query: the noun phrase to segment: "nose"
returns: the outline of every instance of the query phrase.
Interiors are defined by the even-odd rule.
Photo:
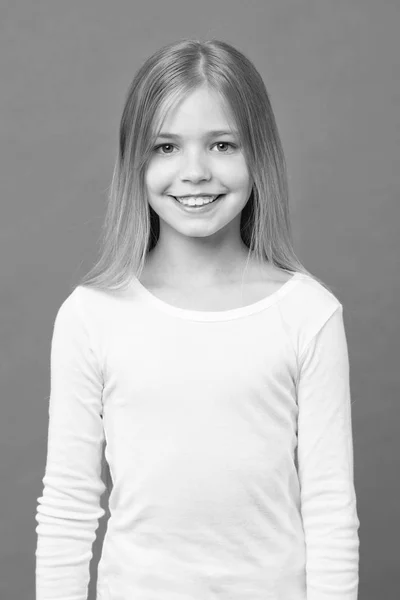
[[[182,160],[180,172],[180,177],[181,181],[188,181],[196,183],[204,181],[210,180],[211,174],[209,166],[203,153],[199,152],[191,152]]]

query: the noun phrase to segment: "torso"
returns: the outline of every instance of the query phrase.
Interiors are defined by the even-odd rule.
[[[194,310],[221,311],[235,309],[255,303],[276,292],[291,278],[292,274],[279,269],[266,263],[262,269],[249,263],[242,285],[242,276],[238,277],[237,281],[219,282],[209,286],[196,287],[189,284],[184,284],[172,287],[159,279],[150,269],[145,267],[139,279],[140,283],[150,292],[161,300],[173,306],[187,310]]]

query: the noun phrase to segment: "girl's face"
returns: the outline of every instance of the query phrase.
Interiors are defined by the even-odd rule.
[[[224,107],[219,97],[204,87],[195,90],[172,110],[167,115],[149,161],[145,177],[145,181],[149,203],[160,218],[160,227],[170,235],[179,234],[192,237],[206,237],[224,229],[224,233],[239,237],[241,212],[249,198],[252,186],[248,170],[238,134],[234,132],[235,126]],[[188,209],[181,205],[175,198],[194,197],[199,195],[216,196],[223,196],[206,207]]]

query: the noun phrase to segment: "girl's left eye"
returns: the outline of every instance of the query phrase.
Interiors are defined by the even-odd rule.
[[[230,142],[218,142],[217,141],[216,146],[228,146],[234,149],[237,147],[236,145]],[[223,153],[225,153],[224,151]]]
[[[164,149],[168,148],[172,149],[174,147],[173,145],[168,143],[169,144],[163,144],[156,146],[154,150],[158,153],[164,154],[166,155],[171,154],[173,153],[169,151],[165,152],[160,152],[158,151],[162,148]],[[219,146],[217,147],[223,146],[227,146],[231,148],[232,149],[236,149],[237,147],[236,145],[230,142],[218,142],[213,146]],[[227,152],[223,150],[222,152],[217,152],[220,153],[225,153]]]

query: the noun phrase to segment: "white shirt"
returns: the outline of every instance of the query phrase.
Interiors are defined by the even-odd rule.
[[[237,309],[211,312],[182,309],[160,300],[135,279],[127,292],[106,292],[79,286],[62,303],[55,320],[51,349],[51,384],[48,447],[43,492],[37,505],[36,600],[86,600],[92,547],[99,518],[105,514],[99,498],[106,489],[100,474],[103,443],[113,482],[109,503],[110,516],[98,570],[97,600],[356,600],[358,590],[359,530],[353,474],[353,450],[348,352],[343,319],[343,306],[334,295],[308,275],[297,273],[277,291],[260,301]]]

